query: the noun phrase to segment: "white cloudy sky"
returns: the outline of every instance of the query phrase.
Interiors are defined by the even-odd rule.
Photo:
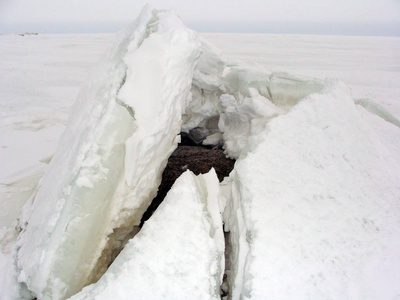
[[[47,23],[54,27],[56,23],[94,23],[98,24],[117,23],[121,25],[130,21],[138,14],[142,6],[147,2],[158,8],[172,8],[179,14],[186,23],[199,27],[205,31],[217,31],[223,27],[223,31],[235,31],[235,24],[263,24],[277,22],[306,23],[318,22],[327,23],[378,24],[400,23],[400,0],[307,0],[303,1],[295,0],[198,0],[194,1],[184,0],[163,0],[153,1],[131,0],[0,0],[0,25],[22,23],[26,24]],[[251,31],[251,25],[249,25],[248,31]]]

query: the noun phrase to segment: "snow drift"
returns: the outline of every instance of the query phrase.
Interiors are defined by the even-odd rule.
[[[331,80],[302,79],[283,73],[270,73],[261,69],[227,61],[217,49],[186,28],[172,12],[154,10],[147,6],[133,24],[117,39],[80,94],[63,137],[36,194],[26,206],[20,219],[21,230],[14,252],[15,275],[19,285],[14,299],[65,299],[76,294],[89,284],[97,282],[76,295],[76,299],[111,298],[137,297],[142,299],[187,298],[189,288],[194,288],[189,298],[214,299],[219,296],[223,265],[221,227],[229,231],[231,248],[228,276],[229,299],[295,298],[300,299],[319,298],[391,298],[400,293],[396,283],[400,275],[400,243],[394,238],[400,234],[400,178],[399,145],[387,137],[400,135],[398,127],[356,105],[344,84]],[[234,171],[218,186],[214,173],[195,178],[189,171],[182,176],[168,195],[166,201],[135,237],[142,216],[156,194],[168,158],[180,141],[180,131],[186,132],[200,127],[206,134],[203,145],[223,145],[226,155],[237,160]],[[146,281],[156,279],[159,290]],[[170,252],[177,250],[185,254],[181,258]],[[178,243],[168,245],[168,238]],[[187,266],[193,262],[193,271]]]
[[[337,83],[328,83],[322,93],[310,95],[285,115],[270,121],[263,131],[249,143],[247,155],[237,162],[229,184],[224,188],[229,190],[231,201],[224,217],[226,229],[230,230],[233,237],[233,258],[236,264],[235,275],[232,279],[233,298],[256,299],[270,298],[275,299],[392,299],[400,290],[396,282],[400,275],[400,241],[395,237],[400,235],[399,216],[400,166],[398,157],[391,147],[385,146],[385,135],[400,137],[397,127],[371,115],[361,108],[356,107],[345,86]],[[377,129],[370,125],[376,121]]]

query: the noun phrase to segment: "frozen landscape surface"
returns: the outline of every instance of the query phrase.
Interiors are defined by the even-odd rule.
[[[229,276],[230,298],[259,299],[395,299],[400,293],[397,282],[400,277],[400,161],[398,155],[400,148],[400,38],[205,34],[199,36],[186,28],[173,14],[147,10],[112,45],[96,66],[79,96],[63,138],[36,195],[34,190],[53,154],[75,98],[87,74],[113,39],[111,35],[30,36],[0,35],[1,77],[0,101],[2,118],[1,135],[1,270],[1,299],[63,299],[79,291],[86,284],[100,280],[77,295],[77,299],[109,298],[110,292],[118,290],[120,300],[134,295],[124,291],[135,272],[157,272],[162,288],[169,286],[162,261],[140,252],[150,248],[170,246],[152,239],[153,235],[170,235],[188,256],[186,263],[171,255],[165,262],[170,273],[192,260],[189,249],[202,246],[203,264],[197,268],[198,274],[186,274],[191,286],[171,288],[170,293],[157,294],[138,282],[143,299],[187,298],[185,288],[192,289],[194,298],[207,291],[210,298],[216,298],[215,291],[221,283],[221,235],[211,230],[216,239],[206,242],[202,240],[210,226],[230,231]],[[187,172],[177,182],[158,211],[129,243],[106,272],[107,266],[135,233],[142,214],[155,195],[166,161],[178,143],[177,133],[204,126],[210,133],[206,140],[212,144],[222,140],[226,154],[237,161],[232,175],[219,186],[215,183],[211,193],[220,200],[218,206],[211,199],[201,216],[198,205],[205,205],[209,185]],[[189,214],[193,208],[194,220],[176,219],[194,230],[202,218],[208,222],[198,233],[198,240],[190,233],[169,232],[166,227],[175,228],[169,214]],[[198,186],[190,193],[197,206],[175,207],[167,204],[182,184]],[[33,194],[18,224],[22,231],[14,248],[18,233],[15,229],[23,204]],[[213,261],[212,250],[219,259],[211,269],[200,269]],[[181,234],[187,235],[187,245],[181,239]],[[325,77],[342,79],[346,84]],[[172,291],[183,292],[174,298]],[[219,47],[222,52],[212,46],[205,39]]]
[[[186,171],[176,182],[159,208],[140,233],[131,240],[112,265],[109,270],[97,283],[86,288],[70,299],[76,300],[81,299],[220,299],[220,289],[224,267],[224,240],[219,209],[219,194],[218,179],[213,168],[208,174],[195,176],[191,171]]]
[[[1,109],[1,166],[0,173],[1,183],[7,182],[11,175],[36,164],[41,160],[53,154],[60,136],[65,127],[71,108],[87,75],[104,53],[114,38],[113,34],[43,35],[34,36],[0,35],[1,77],[0,101]],[[400,37],[369,37],[335,36],[248,34],[208,34],[199,34],[221,49],[225,56],[232,59],[260,65],[271,71],[278,71],[318,78],[337,78],[344,81],[350,87],[355,98],[367,98],[379,103],[399,118],[400,112]]]

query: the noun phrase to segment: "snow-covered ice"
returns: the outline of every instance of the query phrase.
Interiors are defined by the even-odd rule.
[[[51,155],[69,105],[62,101],[65,113],[56,122],[46,111],[40,122],[15,119],[15,112],[28,105],[26,89],[14,109],[11,98],[20,87],[17,82],[1,93],[5,119],[1,133],[8,144],[15,129],[34,140],[35,132],[48,139],[53,146],[35,152],[30,159],[2,171],[2,204],[1,268],[6,270],[0,279],[0,299],[64,299],[77,293],[86,285],[98,281],[76,295],[76,299],[177,298],[218,298],[223,268],[223,250],[222,223],[230,234],[228,283],[231,299],[383,299],[390,299],[400,295],[397,282],[400,275],[400,213],[400,170],[399,71],[399,38],[314,37],[263,35],[199,35],[185,27],[173,13],[146,7],[135,22],[113,42],[107,53],[96,66],[78,97],[65,132],[52,159]],[[188,171],[178,180],[164,202],[136,236],[141,217],[155,195],[167,160],[179,141],[178,132],[202,127],[207,134],[203,144],[223,144],[227,156],[237,159],[233,173],[218,186],[214,172],[196,177]],[[29,161],[33,166],[10,178],[11,174]],[[67,84],[69,98],[78,85],[75,81]],[[18,37],[6,36],[0,39],[1,44],[12,41]],[[323,79],[329,75],[349,82],[350,87],[335,79]],[[11,61],[1,74],[13,73]],[[204,37],[227,50],[225,55]],[[54,130],[54,124],[60,124],[57,132],[43,133],[45,129]],[[107,43],[108,38],[95,37],[96,41]],[[29,196],[28,202],[20,215],[20,209]],[[2,148],[7,159],[12,153]],[[41,37],[27,37],[29,43]],[[234,46],[238,39],[243,42],[239,47]],[[170,272],[180,274],[175,280]],[[12,56],[6,49],[2,55]],[[313,47],[319,40],[321,47]],[[35,164],[40,158],[50,157]],[[249,64],[238,60],[251,60]],[[115,262],[107,268],[117,254]]]
[[[179,177],[158,209],[135,238],[130,241],[105,274],[97,283],[87,287],[81,292],[69,299],[73,300],[86,299],[187,299],[220,299],[220,289],[224,268],[224,239],[219,204],[219,188],[218,179],[213,168],[208,174],[195,176],[192,172],[187,171]]]
[[[250,143],[250,149],[246,156],[237,162],[232,177],[231,198],[236,202],[224,213],[229,226],[235,226],[239,222],[243,222],[243,227],[233,243],[237,248],[235,257],[240,263],[235,285],[238,290],[235,295],[248,299],[345,299],[391,299],[400,292],[397,282],[400,277],[400,241],[400,212],[398,203],[400,195],[400,164],[397,154],[400,138],[400,131],[395,126],[367,113],[362,107],[356,107],[344,84],[332,83],[327,85],[323,93],[310,95],[285,115],[271,121],[260,135]],[[386,144],[388,134],[394,139],[395,150]]]

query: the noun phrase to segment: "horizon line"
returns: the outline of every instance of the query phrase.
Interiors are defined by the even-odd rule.
[[[185,24],[190,28],[200,33],[242,33],[287,34],[304,34],[327,35],[345,35],[368,36],[400,36],[400,22],[375,23],[357,22],[288,22],[280,21],[258,22],[234,21],[219,21],[215,22],[193,21],[186,21]],[[33,32],[43,34],[63,34],[98,33],[117,33],[124,29],[131,22],[125,21],[73,22],[0,22],[0,34],[16,34],[29,32]]]

